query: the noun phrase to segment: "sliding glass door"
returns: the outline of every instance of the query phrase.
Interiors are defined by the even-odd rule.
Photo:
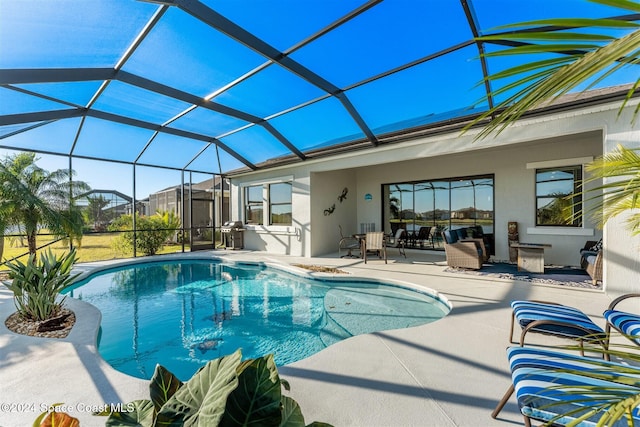
[[[483,232],[489,239],[493,239],[494,205],[494,175],[479,176],[384,184],[382,190],[384,203],[383,214],[383,223],[385,232],[395,235],[398,229],[405,229],[408,246],[421,249],[442,248],[441,232],[447,229],[455,229],[469,227],[481,227]]]

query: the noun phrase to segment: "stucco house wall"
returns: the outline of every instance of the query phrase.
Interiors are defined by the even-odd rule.
[[[555,114],[535,117],[520,121],[496,137],[475,141],[473,131],[463,135],[458,131],[373,147],[369,150],[347,153],[325,159],[312,159],[293,166],[284,166],[264,172],[255,172],[231,177],[235,193],[232,217],[241,217],[243,203],[241,189],[243,185],[290,177],[293,181],[293,225],[285,228],[264,226],[246,233],[245,248],[302,256],[316,256],[336,251],[339,238],[337,225],[342,225],[349,234],[358,231],[360,223],[375,222],[378,230],[382,229],[381,185],[385,183],[488,174],[495,175],[495,220],[496,260],[508,260],[507,221],[518,221],[521,242],[548,243],[553,246],[545,252],[546,262],[563,265],[578,265],[578,252],[586,240],[596,240],[602,236],[605,244],[605,287],[614,294],[637,289],[640,240],[624,228],[623,218],[609,222],[602,231],[586,216],[582,227],[535,227],[535,169],[547,165],[588,163],[593,158],[613,149],[619,143],[634,147],[640,147],[640,131],[637,124],[631,125],[630,114],[634,107],[630,104],[625,114],[618,118],[619,102],[613,102]],[[349,190],[347,198],[342,204],[336,200],[346,186]],[[335,211],[328,216],[322,213],[336,201]]]
[[[381,184],[417,180],[447,178],[474,175],[494,174],[494,201],[496,252],[494,259],[508,261],[507,222],[518,221],[521,242],[551,244],[552,248],[545,250],[545,262],[563,265],[579,265],[579,248],[583,247],[586,240],[599,239],[600,230],[596,230],[594,224],[587,219],[583,228],[563,227],[546,228],[542,231],[535,228],[535,169],[526,167],[530,163],[563,160],[572,165],[580,159],[591,159],[601,153],[602,141],[602,132],[591,132],[586,134],[572,135],[515,145],[421,159],[409,160],[365,168],[358,170],[358,219],[372,218],[377,221],[377,229],[381,229],[382,194]],[[373,194],[373,201],[364,200],[367,193]]]
[[[604,254],[603,273],[605,289],[612,297],[631,292],[640,292],[640,237],[631,233],[625,223],[629,215],[621,215],[607,222],[604,231],[603,241],[604,245]],[[603,125],[605,129],[604,148],[606,152],[613,151],[620,144],[629,148],[640,148],[640,121],[636,120],[635,124],[631,126],[633,107],[627,109],[618,117],[614,114],[604,115],[603,120]]]
[[[264,211],[264,225],[246,225],[243,237],[244,248],[278,254],[305,256],[309,256],[310,232],[310,212],[309,195],[310,191],[309,172],[306,168],[294,168],[289,170],[274,169],[257,176],[248,176],[244,179],[232,179],[230,184],[231,198],[231,221],[244,220],[244,187],[252,185],[267,185],[271,183],[286,182],[292,182],[292,225],[288,226],[278,225],[268,226],[268,210]]]
[[[311,222],[313,234],[311,241],[310,252],[312,256],[334,252],[338,251],[338,245],[340,238],[339,226],[341,226],[345,236],[358,232],[358,218],[356,200],[358,193],[356,171],[351,169],[325,172],[312,172],[311,177],[311,186],[313,190],[310,194],[311,214]],[[347,189],[346,196],[341,202],[338,197],[342,195],[344,189]],[[333,207],[333,213],[329,212]]]

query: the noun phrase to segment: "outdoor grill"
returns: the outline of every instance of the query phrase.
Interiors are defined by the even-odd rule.
[[[225,248],[234,249],[243,249],[243,233],[245,230],[242,221],[228,221],[221,227],[221,231]]]

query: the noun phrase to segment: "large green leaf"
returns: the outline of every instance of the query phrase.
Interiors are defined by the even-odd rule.
[[[229,397],[224,415],[221,422],[221,426],[279,426],[282,418],[281,407],[281,385],[272,353],[260,358],[245,361],[238,369],[238,376],[239,386]]]
[[[149,400],[136,400],[126,405],[127,410],[120,412],[112,412],[104,425],[110,427],[150,427],[154,425],[154,408],[153,403]]]
[[[203,367],[170,398],[157,415],[157,426],[198,426],[205,427],[218,425],[224,413],[228,396],[238,387],[238,378],[237,369],[241,361],[241,353],[239,349],[235,353],[209,362]]]
[[[287,396],[282,396],[282,418],[280,426],[283,427],[294,427],[305,426],[304,419],[301,409],[298,403],[293,399]]]
[[[177,377],[165,368],[158,364],[155,369],[154,374],[149,385],[151,401],[153,402],[156,413],[160,411],[162,407],[175,393],[183,384]]]

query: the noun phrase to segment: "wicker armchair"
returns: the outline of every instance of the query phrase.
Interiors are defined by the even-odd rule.
[[[603,259],[603,251],[598,247],[601,247],[601,242],[587,241],[583,249],[580,250],[581,259],[580,262],[582,268],[586,270],[593,282],[594,286],[597,285],[598,281],[602,281]]]
[[[456,230],[448,230],[442,233],[447,262],[447,266],[472,269],[480,269],[484,261],[488,259],[486,250],[483,243],[482,239],[460,239]]]
[[[587,263],[586,270],[589,275],[592,279],[594,286],[597,285],[597,281],[602,281],[602,269],[603,271],[602,262],[603,258],[601,250],[595,256],[594,262],[592,264],[587,258]]]

